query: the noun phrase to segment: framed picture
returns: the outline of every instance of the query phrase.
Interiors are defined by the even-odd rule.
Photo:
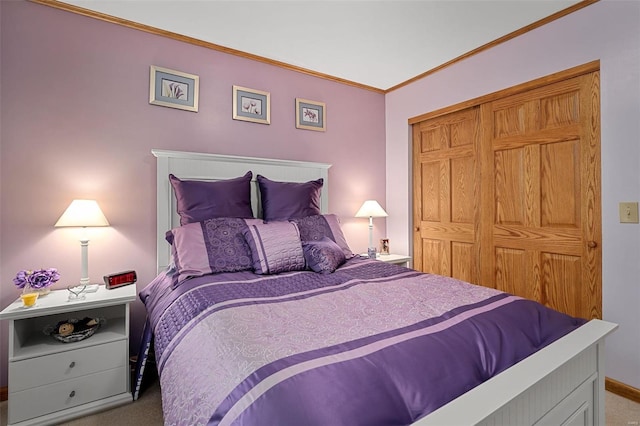
[[[233,85],[233,119],[264,124],[270,124],[270,93]]]
[[[199,76],[156,66],[150,66],[150,94],[149,103],[151,104],[180,109],[194,112],[198,112]]]
[[[296,128],[317,131],[325,131],[326,125],[326,107],[325,103],[312,101],[300,98],[296,98]]]
[[[383,255],[389,255],[390,253],[389,243],[389,239],[385,239],[387,238],[383,239],[380,239],[380,254]]]

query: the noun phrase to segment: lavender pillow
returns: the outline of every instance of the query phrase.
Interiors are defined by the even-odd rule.
[[[345,262],[346,258],[342,248],[338,246],[335,242],[327,237],[323,237],[320,241],[315,241],[303,242],[303,251],[307,267],[315,272],[325,274],[334,272],[337,268]]]
[[[273,222],[269,223],[251,224],[244,232],[245,238],[250,248],[253,262],[253,269],[256,274],[273,274],[290,271],[304,270],[305,266],[305,261],[297,225],[289,222]]]
[[[284,220],[320,214],[320,194],[323,183],[323,178],[312,181],[302,183],[286,182],[279,182],[270,180],[261,175],[257,175],[257,179],[260,190],[263,215],[264,221],[271,221]]]
[[[250,195],[250,183],[253,175],[250,170],[244,176],[232,179],[208,182],[206,181],[182,180],[170,173],[169,178],[175,194],[177,203],[177,211],[180,217],[181,225],[197,222],[212,218],[226,217],[253,218]]]
[[[326,237],[336,243],[342,250],[346,258],[349,259],[354,256],[348,245],[341,229],[338,217],[334,214],[327,214],[323,215],[315,215],[297,219],[291,219],[291,222],[296,223],[299,229],[302,242],[319,241]]]
[[[180,282],[187,278],[222,272],[233,272],[251,269],[252,265],[250,248],[244,238],[244,231],[248,229],[248,224],[263,222],[257,219],[225,218],[215,218],[195,223],[190,223],[174,229],[167,233],[167,239],[172,245],[172,253],[175,265],[178,272]]]

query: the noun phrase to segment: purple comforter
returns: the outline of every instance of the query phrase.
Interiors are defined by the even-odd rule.
[[[187,280],[179,285],[171,273],[161,274],[139,294],[147,308],[155,340],[155,351],[161,382],[165,425],[408,425],[585,323],[575,319],[528,300],[445,277],[420,273],[403,267],[356,257],[328,276],[304,271],[262,277],[249,272],[219,274]]]

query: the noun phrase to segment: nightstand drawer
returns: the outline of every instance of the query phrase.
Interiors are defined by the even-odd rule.
[[[10,385],[9,390],[11,394],[36,387],[76,378],[101,371],[113,369],[119,367],[125,367],[127,363],[126,354],[128,353],[127,340],[123,340],[62,352],[13,362],[9,362],[9,369]],[[75,343],[68,343],[70,349]]]
[[[75,379],[58,382],[10,394],[8,404],[9,425],[15,423],[73,407],[119,394],[127,392],[125,376],[128,372],[126,367],[122,367],[88,375]]]

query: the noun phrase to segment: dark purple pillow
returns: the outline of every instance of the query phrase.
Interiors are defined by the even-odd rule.
[[[303,242],[303,248],[304,256],[307,267],[315,272],[325,274],[334,272],[337,268],[345,262],[346,258],[342,248],[338,246],[335,242],[327,237],[323,237],[320,241],[315,241]]]
[[[302,183],[288,182],[279,182],[270,180],[261,175],[257,175],[257,179],[260,190],[263,218],[266,221],[270,221],[287,220],[293,218],[298,218],[320,214],[320,194],[323,183],[323,178],[312,181]]]
[[[181,180],[172,174],[168,176],[174,191],[177,203],[177,211],[180,216],[181,225],[197,222],[212,218],[224,217],[253,218],[250,194],[251,194],[250,183],[253,175],[250,170],[244,176],[226,180],[210,181]]]
[[[173,260],[179,275],[179,281],[192,277],[222,272],[234,272],[251,269],[252,261],[250,249],[244,237],[244,233],[250,224],[263,222],[257,219],[225,218],[213,218],[201,222],[187,224],[167,232],[166,238],[172,245]]]
[[[326,237],[335,242],[342,250],[347,259],[351,259],[354,255],[347,243],[343,233],[341,229],[338,217],[334,214],[327,214],[323,215],[316,215],[295,219],[291,219],[291,222],[297,223],[302,242],[319,241]]]

